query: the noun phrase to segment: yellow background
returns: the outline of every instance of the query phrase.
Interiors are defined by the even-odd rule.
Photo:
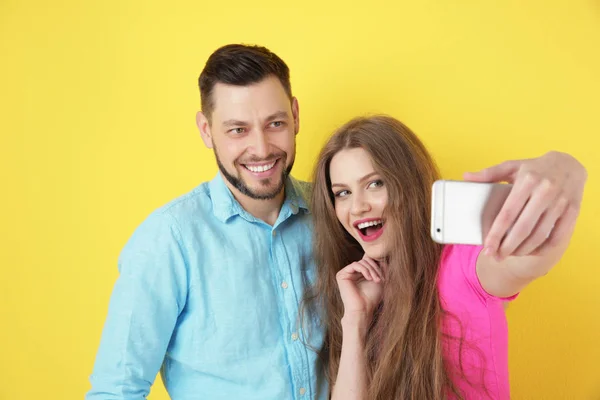
[[[295,176],[307,179],[318,149],[329,133],[350,117],[368,112],[386,112],[404,121],[422,137],[436,157],[446,178],[460,178],[462,171],[481,168],[509,158],[537,156],[552,148],[571,152],[587,166],[589,177],[581,218],[571,247],[560,266],[534,284],[509,308],[511,381],[514,399],[600,399],[600,266],[597,206],[600,202],[600,1],[464,1],[455,6],[448,1],[358,2],[334,1],[289,2],[215,1],[158,2],[144,1],[34,1],[0,0],[0,169],[2,188],[0,310],[2,314],[0,370],[0,399],[81,399],[86,391],[112,287],[117,275],[116,256],[136,226],[154,209],[216,174],[212,153],[204,148],[194,125],[194,114],[200,103],[195,81],[211,51],[229,42],[262,43],[280,55],[291,67],[293,90],[300,100],[301,122]],[[150,399],[167,399],[159,378]]]

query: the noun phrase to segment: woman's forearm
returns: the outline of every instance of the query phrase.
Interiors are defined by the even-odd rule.
[[[358,317],[347,317],[342,318],[342,326],[343,330],[341,355],[339,368],[332,394],[332,400],[365,400],[367,391],[367,382],[365,344],[366,333],[368,328],[368,324],[366,318]]]

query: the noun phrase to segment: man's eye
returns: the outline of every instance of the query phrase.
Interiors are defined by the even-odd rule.
[[[281,121],[275,121],[271,123],[272,126],[276,128],[283,126],[284,123]]]
[[[240,134],[244,132],[244,128],[234,128],[229,131],[229,132],[237,134]]]

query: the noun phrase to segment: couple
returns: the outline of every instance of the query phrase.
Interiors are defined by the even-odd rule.
[[[515,298],[525,286],[551,269],[565,252],[574,229],[586,179],[586,170],[570,155],[552,152],[538,158],[507,162],[464,177],[473,181],[511,181],[515,186],[485,241],[485,246],[438,245],[429,238],[430,190],[438,174],[432,158],[417,137],[399,121],[383,116],[353,119],[333,134],[319,155],[312,187],[289,176],[295,157],[295,137],[299,130],[299,106],[292,94],[288,67],[279,57],[261,46],[227,45],[213,52],[199,78],[202,112],[197,113],[197,125],[206,146],[213,149],[220,173],[213,179],[152,213],[135,232],[119,256],[119,277],[114,288],[87,399],[145,399],[159,370],[169,394],[175,400],[200,399],[505,399],[509,397],[505,303]]]

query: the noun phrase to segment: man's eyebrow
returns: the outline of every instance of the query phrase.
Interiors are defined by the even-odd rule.
[[[222,124],[225,126],[243,126],[247,125],[247,123],[240,120],[231,119],[224,121]]]
[[[278,112],[271,114],[268,118],[267,116],[266,120],[269,121],[277,119],[287,119],[288,117],[288,113],[284,111],[279,111]]]
[[[249,125],[249,123],[245,121],[234,119],[230,119],[223,122],[222,125],[227,127],[230,126],[245,126]],[[284,111],[279,111],[269,115],[266,119],[266,121],[270,121],[278,119],[287,119],[288,117],[288,113]]]

